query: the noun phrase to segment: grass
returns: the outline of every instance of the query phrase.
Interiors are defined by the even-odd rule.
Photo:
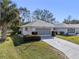
[[[32,42],[26,43],[23,41],[21,40],[23,39],[17,36],[12,36],[12,38],[16,46],[16,49],[21,57],[24,59],[65,59],[64,56],[64,54],[56,49],[50,46],[46,43],[41,41],[36,42]],[[18,43],[17,44],[17,42],[18,42]],[[24,42],[24,43],[23,44],[23,42]]]
[[[79,44],[79,36],[65,36],[57,35],[57,37],[63,39],[71,42],[77,44]]]
[[[22,38],[20,38],[16,36],[12,36],[12,38],[10,37],[8,37],[6,41],[2,43],[0,43],[0,59],[65,59],[64,56],[64,54],[56,49],[50,46],[46,43],[41,41],[37,42],[24,43],[23,45]],[[17,46],[13,46],[15,45],[13,44],[18,42],[20,44]],[[14,40],[16,42],[13,43]],[[13,41],[11,40],[14,39]],[[21,45],[21,43],[22,43],[22,44]]]
[[[17,52],[10,37],[8,37],[6,41],[4,43],[0,43],[0,59],[21,59],[21,58]]]
[[[20,56],[22,56],[23,59],[65,59],[64,56],[65,55],[54,48],[45,43],[41,41],[37,42],[34,42],[23,44],[19,46],[16,47],[17,50]],[[61,54],[62,54],[62,55],[61,56]]]
[[[0,32],[0,37],[1,35],[1,30]]]

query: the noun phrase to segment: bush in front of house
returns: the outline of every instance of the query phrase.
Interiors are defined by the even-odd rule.
[[[18,34],[21,34],[21,31],[16,31],[18,32],[14,31],[12,33],[11,31],[11,36]]]
[[[21,31],[18,31],[17,34],[21,34]]]
[[[60,35],[64,35],[64,32],[60,32]]]
[[[64,33],[64,36],[69,36],[69,34],[68,33]]]
[[[20,27],[12,26],[11,28],[13,32],[10,34],[13,35],[20,34],[22,32],[19,31]]]
[[[12,32],[11,35],[12,36],[16,34],[16,32]]]
[[[52,35],[53,37],[56,36],[56,32],[54,31],[52,31]]]
[[[35,32],[32,32],[32,35],[37,35],[39,33]]]
[[[27,35],[23,37],[24,41],[27,42],[39,41],[41,40],[41,37],[36,35]]]

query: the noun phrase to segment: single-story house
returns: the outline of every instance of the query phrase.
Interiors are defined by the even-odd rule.
[[[33,31],[34,32],[37,32],[39,34],[37,35],[44,36],[51,36],[52,35],[52,31],[56,31],[59,35],[61,33],[70,35],[74,35],[79,34],[79,24],[66,24],[62,23],[58,24],[53,24],[40,20],[36,20],[38,21],[34,21],[30,23],[26,24],[22,26],[21,25],[21,29],[22,35],[31,35]]]
[[[60,23],[62,24],[55,24],[55,29],[58,33],[62,33],[61,32],[65,34],[72,35],[74,35],[79,34],[79,24],[66,24]]]
[[[21,26],[21,31],[23,35],[31,35],[33,31],[34,32],[37,32],[39,34],[37,35],[44,36],[51,36],[52,35],[52,31],[53,31],[55,26],[53,24],[40,20],[36,20],[38,21],[34,21],[25,25]]]

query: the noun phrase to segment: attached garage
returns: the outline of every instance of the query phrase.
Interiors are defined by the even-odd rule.
[[[49,36],[51,35],[51,29],[43,28],[39,28],[35,30],[37,31],[35,32],[38,32],[38,35]]]

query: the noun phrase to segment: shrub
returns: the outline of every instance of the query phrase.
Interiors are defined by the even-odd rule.
[[[12,26],[11,28],[13,32],[12,31],[11,35],[15,35],[17,32],[17,34],[22,32],[19,32],[20,27]]]
[[[60,35],[64,35],[64,32],[60,32]]]
[[[56,36],[56,32],[54,31],[52,31],[52,36]]]
[[[16,32],[12,32],[11,35],[12,36],[16,34]]]
[[[41,40],[41,37],[36,35],[27,35],[23,37],[24,41],[27,42],[39,41]]]
[[[67,33],[64,34],[65,36],[69,36],[69,34]]]
[[[21,34],[21,31],[18,31],[18,34]]]
[[[55,31],[56,35],[58,34],[57,30],[56,33]]]
[[[32,35],[37,35],[39,33],[35,32],[32,32]]]

